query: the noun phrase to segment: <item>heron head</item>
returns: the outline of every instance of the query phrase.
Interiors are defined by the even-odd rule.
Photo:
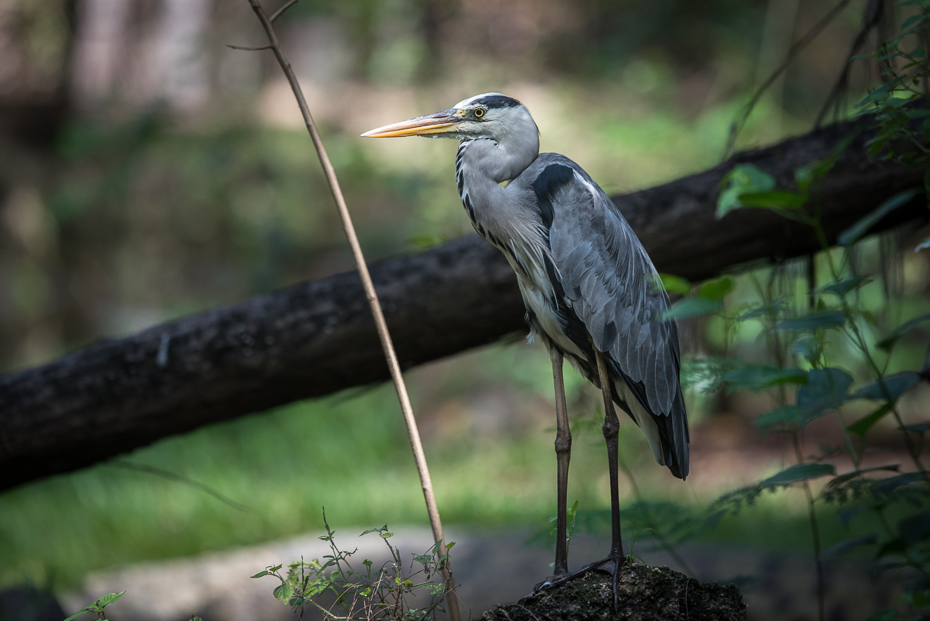
[[[362,137],[384,138],[389,137],[420,136],[435,138],[441,137],[468,140],[479,138],[489,138],[499,141],[514,133],[531,134],[538,137],[538,130],[528,111],[519,101],[499,93],[487,93],[465,99],[449,109],[377,128],[364,133]]]

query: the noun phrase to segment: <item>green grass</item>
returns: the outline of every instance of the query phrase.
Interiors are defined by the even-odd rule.
[[[117,563],[193,554],[202,551],[252,543],[322,528],[321,508],[325,505],[330,523],[344,525],[427,524],[419,483],[392,387],[382,386],[371,390],[300,403],[170,438],[109,463],[28,485],[0,495],[0,585],[27,580],[60,588],[75,584],[85,572]],[[551,510],[554,462],[548,418],[525,435],[492,438],[467,430],[465,435],[439,432],[426,440],[438,500],[446,522],[474,525],[545,524]],[[120,466],[125,462],[162,470],[212,490],[216,495],[176,480]],[[592,486],[578,483],[575,491],[593,503]],[[575,466],[580,476],[591,459],[579,457]],[[541,351],[513,353],[547,360]],[[453,392],[457,377],[445,382]],[[477,357],[494,359],[494,353],[485,352]]]

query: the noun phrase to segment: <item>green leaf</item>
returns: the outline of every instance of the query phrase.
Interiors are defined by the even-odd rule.
[[[97,599],[93,605],[84,608],[78,612],[63,621],[71,621],[85,614],[89,613],[98,614],[98,616],[102,616],[105,607],[119,600],[126,592],[126,590],[118,593],[109,593]]]
[[[873,90],[865,97],[861,101],[857,103],[855,107],[858,108],[865,106],[865,105],[882,99],[888,96],[890,92],[897,84],[891,81],[885,83]]]
[[[110,593],[103,596],[96,601],[96,605],[102,608],[115,602],[119,600],[126,592],[126,590],[118,593]]]
[[[841,311],[816,311],[807,315],[785,320],[775,325],[775,329],[779,331],[787,331],[800,332],[841,327],[846,323],[846,315]]]
[[[800,408],[794,405],[787,405],[775,409],[771,411],[758,416],[753,422],[760,430],[767,431],[773,427],[801,425],[804,417],[803,412]]]
[[[371,528],[366,530],[360,534],[360,537],[371,533],[385,531],[387,530],[387,525],[386,523],[383,527],[379,528]]]
[[[675,293],[683,295],[688,295],[691,290],[691,283],[682,277],[663,273],[658,275],[664,289],[670,293]]]
[[[835,467],[831,464],[810,463],[806,464],[796,464],[762,481],[761,486],[766,488],[771,487],[779,487],[828,475],[833,476],[836,474]]]
[[[729,276],[722,277],[707,281],[701,285],[698,294],[701,297],[709,300],[721,300],[735,288],[735,281]]]
[[[808,384],[799,388],[797,396],[797,405],[805,411],[805,424],[827,412],[825,411],[839,409],[848,399],[848,391],[853,382],[853,378],[843,370],[833,367],[822,369],[813,369],[808,372]]]
[[[863,399],[896,401],[905,393],[913,388],[921,381],[921,377],[918,373],[910,371],[905,371],[894,374],[885,377],[860,388],[855,392],[855,396]]]
[[[802,194],[806,196],[808,194],[810,187],[817,178],[816,173],[817,166],[820,162],[813,162],[813,163],[800,168],[795,171],[795,182]]]
[[[863,437],[876,423],[893,410],[894,404],[889,402],[884,404],[873,412],[854,423],[846,428],[851,432]]]
[[[870,484],[873,493],[882,498],[890,495],[900,488],[924,482],[924,473],[920,472],[910,472],[874,481]]]
[[[251,578],[258,578],[266,576],[271,574],[271,572],[265,570],[251,576]]]
[[[930,314],[926,314],[913,319],[903,324],[894,330],[886,337],[877,343],[878,347],[889,352],[899,338],[930,321]]]
[[[917,188],[913,188],[899,193],[891,197],[885,201],[875,210],[862,218],[851,227],[842,232],[837,238],[838,243],[843,246],[847,246],[851,245],[864,235],[877,223],[894,210],[907,203],[924,190]]]
[[[740,194],[738,198],[740,206],[747,207],[767,208],[774,209],[800,209],[807,202],[807,197],[801,194],[784,190],[770,190],[763,192],[750,192]]]
[[[883,88],[879,88],[872,91],[862,99],[854,106],[857,108],[862,108],[868,104],[873,103],[887,96],[888,89]]]
[[[905,30],[915,25],[923,22],[927,18],[922,14],[918,14],[912,16],[908,18],[903,22],[901,24],[899,28],[901,30]]]
[[[671,306],[663,315],[662,319],[666,320],[691,318],[709,315],[717,312],[722,309],[722,302],[719,300],[713,300],[703,297],[692,297],[680,300]]]
[[[851,471],[833,478],[827,485],[828,488],[837,489],[849,481],[868,473],[881,471],[894,472],[898,472],[901,467],[897,464],[878,466]],[[848,521],[844,521],[848,526]]]
[[[717,204],[716,218],[720,219],[725,216],[728,212],[741,207],[740,196],[743,194],[765,192],[772,190],[775,186],[774,178],[753,165],[742,164],[737,166],[723,177],[720,185],[721,189]]]
[[[277,599],[284,601],[288,601],[292,597],[293,593],[293,589],[288,583],[283,583],[275,588],[273,592],[273,596]]]
[[[865,545],[871,545],[875,544],[877,540],[877,536],[873,533],[852,537],[841,541],[823,550],[820,555],[820,560],[827,560],[839,557],[860,546]]]
[[[809,361],[812,362],[819,358],[823,349],[823,340],[812,335],[803,335],[795,340],[791,345],[790,350],[794,354],[802,356]]]
[[[412,250],[419,251],[424,251],[439,245],[447,241],[442,235],[435,235],[423,234],[421,235],[415,235],[406,239],[406,243]]]
[[[845,295],[851,291],[859,288],[872,281],[871,278],[864,276],[857,276],[838,281],[821,287],[815,291],[825,293],[831,293],[842,299]]]
[[[757,392],[771,386],[786,384],[807,384],[808,378],[807,373],[801,369],[793,368],[787,369],[764,365],[749,365],[745,367],[733,370],[724,375],[724,381],[729,383],[728,391],[746,388]]]
[[[763,305],[753,308],[751,308],[740,314],[737,318],[738,321],[743,321],[751,319],[775,317],[787,307],[787,296],[782,296]]]
[[[97,608],[94,606],[88,606],[71,616],[65,619],[64,621],[72,621],[83,615],[87,613],[96,612]]]

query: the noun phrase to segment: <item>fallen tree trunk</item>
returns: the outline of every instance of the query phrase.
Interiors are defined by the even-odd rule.
[[[70,471],[150,443],[161,438],[297,400],[388,379],[388,372],[357,274],[349,272],[283,289],[233,305],[170,322],[122,339],[103,340],[41,367],[0,376],[0,490],[59,472]],[[661,270],[698,281],[754,260],[799,256],[819,249],[812,231],[762,210],[739,210],[718,222],[714,215],[720,180],[736,163],[751,163],[773,175],[782,187],[790,186],[796,168],[828,156],[842,138],[857,130],[861,132],[816,189],[821,213],[829,240],[897,191],[921,185],[924,171],[866,158],[867,119],[832,126],[764,149],[741,153],[711,170],[614,199]],[[524,328],[522,304],[512,271],[498,252],[474,234],[421,254],[385,260],[370,269],[403,366],[409,367],[494,341]],[[917,199],[884,219],[876,229],[927,217],[927,209]]]

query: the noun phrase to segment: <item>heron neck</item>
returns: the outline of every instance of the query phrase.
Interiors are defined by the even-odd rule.
[[[491,215],[486,212],[494,207],[498,208],[507,202],[494,197],[505,190],[499,183],[513,180],[531,165],[538,155],[538,140],[530,141],[526,144],[514,143],[500,143],[487,137],[474,140],[463,140],[459,147],[456,159],[456,183],[462,201],[472,220],[476,225]]]
[[[537,158],[539,151],[538,135],[534,130],[521,140],[509,135],[505,141],[486,138],[463,140],[458,150],[456,166],[457,173],[464,164],[473,178],[485,178],[497,183],[512,180],[524,171]]]
[[[518,159],[511,153],[502,152],[498,144],[488,138],[461,143],[456,162],[456,180],[463,205],[476,231],[496,247],[503,252],[519,276],[529,274],[534,267],[543,265],[542,246],[537,243],[540,238],[538,218],[534,218],[525,189],[517,178],[538,156],[535,148]],[[498,185],[504,180],[512,182],[505,187]]]

